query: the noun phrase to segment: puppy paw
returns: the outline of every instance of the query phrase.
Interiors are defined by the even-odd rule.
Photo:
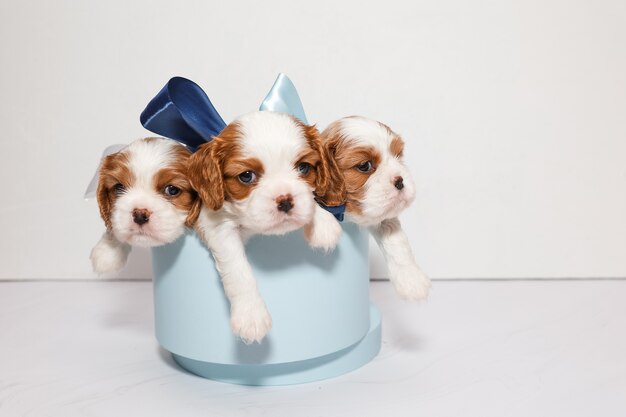
[[[259,296],[248,301],[240,300],[231,307],[231,316],[230,323],[232,331],[238,336],[247,344],[251,344],[255,342],[260,343],[272,327],[272,319],[263,301]]]
[[[394,286],[397,293],[403,299],[411,301],[419,301],[427,298],[431,285],[430,280],[426,274],[416,265],[408,265],[397,269],[390,277],[391,281]]]
[[[106,273],[118,272],[126,265],[127,259],[131,249],[130,245],[118,241],[108,233],[105,233],[100,240],[91,251],[90,258],[94,272],[101,274]]]
[[[335,248],[342,234],[342,227],[332,214],[322,209],[322,213],[315,218],[313,222],[304,227],[304,232],[305,238],[311,247],[329,251]]]

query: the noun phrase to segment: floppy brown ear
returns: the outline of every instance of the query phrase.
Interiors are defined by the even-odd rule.
[[[187,217],[186,216],[185,226],[189,228],[193,227],[198,218],[201,211],[201,200],[199,196],[194,192],[194,199],[192,205],[189,210]]]
[[[101,217],[108,231],[112,230],[111,214],[113,206],[111,194],[105,183],[105,175],[102,173],[113,160],[113,155],[109,155],[103,159],[99,171],[98,184],[96,194],[98,204]]]
[[[221,166],[215,155],[215,138],[212,141],[201,145],[195,153],[190,156],[188,163],[188,174],[190,183],[193,189],[196,190],[202,203],[213,210],[217,210],[222,207],[224,200],[224,189]],[[198,213],[200,208],[198,207]]]
[[[336,146],[336,139],[330,138],[325,138],[323,132],[321,135],[314,126],[309,126],[307,132],[311,146],[319,152],[320,156],[320,162],[317,168],[317,185],[315,194],[319,201],[328,206],[336,206],[344,204],[347,196],[344,178],[342,173],[337,164],[335,156]],[[311,128],[315,131],[310,130]]]

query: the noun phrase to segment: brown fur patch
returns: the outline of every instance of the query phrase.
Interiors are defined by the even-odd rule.
[[[402,158],[403,156],[404,147],[404,143],[402,139],[398,136],[394,136],[390,144],[390,151],[393,156],[397,158]]]
[[[314,190],[314,195],[323,194],[328,186],[328,182],[326,173],[327,169],[327,164],[323,159],[323,154],[320,140],[319,139],[319,132],[314,125],[306,125],[296,118],[292,118],[295,123],[301,128],[306,141],[307,147],[296,159],[294,166],[296,171],[301,163],[307,163],[312,167],[307,174],[299,174]]]
[[[173,164],[166,168],[159,170],[155,175],[153,183],[156,191],[169,200],[178,208],[188,212],[188,214],[185,225],[190,228],[196,221],[200,211],[200,203],[199,198],[196,192],[191,186],[188,176],[188,160],[191,154],[187,149],[182,146],[176,146],[173,150],[175,157]],[[169,196],[165,193],[165,189],[168,185],[172,185],[182,190],[177,196]]]
[[[319,176],[318,171],[319,167],[318,166],[321,160],[319,152],[309,148],[297,158],[297,161],[295,165],[296,170],[300,164],[305,163],[309,164],[312,167],[306,175],[300,174],[303,179],[316,191],[318,191]]]
[[[236,153],[231,153],[227,159],[223,163],[223,170],[226,199],[230,201],[235,200],[241,200],[247,198],[256,185],[256,182],[260,179],[264,172],[262,163],[256,158],[242,158]],[[248,171],[253,171],[257,176],[257,180],[249,184],[243,184],[237,176]]]
[[[214,163],[214,140],[200,146],[197,150],[188,160],[188,173],[191,186],[195,189],[204,205],[214,210],[218,210],[222,206],[224,198],[224,193],[221,169],[219,164]]]
[[[313,174],[309,173],[305,178],[315,189],[314,193],[317,200],[328,206],[335,206],[344,204],[346,196],[345,183],[341,172],[332,154],[323,142],[322,136],[315,126],[309,126],[301,124],[305,134],[310,151],[304,153],[300,158],[298,163],[302,162],[306,162],[312,165],[315,171]],[[308,160],[315,161],[317,158],[317,163],[313,164]]]
[[[237,154],[239,147],[239,142],[241,135],[239,123],[235,122],[230,124],[221,132],[219,136],[213,137],[212,141],[201,145],[195,153],[189,158],[189,176],[192,186],[198,193],[204,205],[216,211],[221,208],[226,197],[225,193],[222,162],[231,155]]]
[[[239,181],[238,176],[247,171],[254,171],[259,178],[263,173],[262,163],[255,158],[244,158],[241,152],[241,145],[242,135],[240,125],[236,121],[226,127],[223,131],[210,142],[202,145],[191,157],[189,163],[190,178],[193,188],[197,190],[204,204],[215,211],[221,208],[225,200],[240,200],[248,196],[255,184],[246,185]]]
[[[343,185],[345,188],[345,197],[346,211],[356,213],[361,213],[360,203],[364,197],[365,190],[364,185],[381,161],[381,155],[372,147],[362,146],[358,146],[343,134],[341,128],[341,121],[336,121],[331,124],[321,133],[321,139],[324,147],[327,152],[336,165],[343,180]],[[367,161],[371,162],[374,168],[371,172],[361,172],[355,167]]]
[[[101,216],[108,230],[112,230],[111,214],[116,200],[118,196],[114,188],[116,184],[120,183],[126,188],[131,187],[135,179],[128,166],[128,155],[123,151],[106,156],[103,160],[100,168],[97,192],[97,199]]]
[[[364,197],[365,190],[364,186],[367,181],[381,161],[381,156],[373,147],[354,147],[349,143],[344,143],[337,148],[336,154],[335,158],[344,178],[346,191],[346,210],[349,212],[361,213],[361,209],[360,204]],[[372,162],[373,170],[367,172],[361,172],[356,167],[368,161]]]

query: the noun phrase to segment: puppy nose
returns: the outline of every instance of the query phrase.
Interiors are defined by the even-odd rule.
[[[132,213],[134,222],[138,224],[138,225],[142,225],[148,222],[150,217],[151,212],[149,210],[145,209],[134,209]]]
[[[287,213],[292,209],[294,205],[292,196],[289,194],[285,195],[282,195],[276,198],[277,208],[280,211]]]
[[[403,178],[400,176],[399,176],[394,179],[394,185],[398,190],[402,190],[404,187],[403,182]]]

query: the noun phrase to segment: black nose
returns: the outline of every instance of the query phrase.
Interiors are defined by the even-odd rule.
[[[293,208],[293,200],[290,194],[285,196],[281,196],[276,199],[277,205],[278,210],[287,213]]]
[[[395,188],[399,189],[397,190],[402,190],[404,187],[403,182],[403,178],[401,177],[396,177],[394,183]]]
[[[139,225],[142,225],[148,222],[150,217],[151,212],[149,210],[145,209],[134,209],[132,213],[134,222]]]

